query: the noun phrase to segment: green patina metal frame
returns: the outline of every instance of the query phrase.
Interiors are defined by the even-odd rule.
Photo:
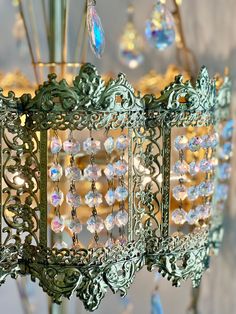
[[[58,82],[54,74],[49,75],[49,80],[39,87],[34,97],[25,94],[18,98],[10,91],[7,97],[0,93],[1,140],[1,218],[0,279],[2,284],[7,276],[30,275],[33,280],[37,279],[45,292],[56,302],[60,302],[62,296],[69,298],[74,291],[83,302],[85,308],[91,311],[95,310],[108,289],[125,295],[137,272],[146,265],[150,271],[156,266],[160,273],[178,286],[181,280],[191,278],[195,287],[199,284],[203,271],[208,267],[209,251],[217,237],[216,233],[220,232],[222,221],[213,217],[212,223],[209,227],[194,231],[182,237],[169,235],[170,170],[171,154],[171,132],[173,127],[204,126],[213,125],[229,116],[230,90],[230,82],[227,78],[217,95],[214,81],[209,78],[206,68],[202,68],[194,87],[189,81],[183,82],[182,76],[178,76],[172,84],[165,88],[159,98],[149,95],[142,96],[136,93],[123,74],[106,84],[98,74],[96,68],[90,64],[84,64],[71,87],[63,80]],[[128,245],[110,248],[87,249],[51,249],[47,247],[47,129],[64,130],[69,129],[82,130],[86,128],[98,130],[128,128],[133,135],[133,142],[129,154],[131,160],[135,155],[139,158],[143,167],[149,169],[151,180],[145,187],[141,188],[143,173],[129,161],[129,179],[132,184],[133,193],[129,200],[129,210]],[[25,183],[19,187],[14,181],[15,172],[22,174]],[[157,173],[163,176],[162,184],[157,179]],[[161,212],[161,221],[157,219],[157,212]],[[11,212],[11,219],[6,215]],[[8,178],[10,173],[14,178]],[[5,131],[12,136],[7,136]],[[39,139],[36,132],[40,133]]]

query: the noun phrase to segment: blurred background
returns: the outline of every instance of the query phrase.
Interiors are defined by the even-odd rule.
[[[194,53],[199,65],[206,65],[211,75],[217,72],[223,73],[225,66],[229,67],[234,86],[233,94],[235,94],[236,62],[236,22],[235,18],[236,4],[234,0],[223,1],[219,0],[183,0],[181,8],[185,37],[188,45]],[[236,272],[235,268],[236,252],[236,209],[234,205],[236,201],[235,195],[236,181],[234,174],[236,167],[236,159],[233,164],[230,202],[225,214],[225,234],[222,248],[218,257],[211,260],[211,267],[204,276],[202,283],[199,302],[199,314],[232,314],[236,312]],[[144,62],[136,69],[130,69],[121,63],[118,55],[118,45],[120,37],[127,19],[127,8],[128,2],[124,0],[117,1],[113,0],[97,0],[97,9],[102,20],[106,38],[106,47],[102,59],[96,59],[89,50],[87,61],[96,65],[101,73],[112,73],[125,72],[129,80],[134,83],[152,69],[160,73],[165,72],[169,63],[176,64],[175,47],[171,47],[163,52],[159,52],[144,44]],[[5,74],[9,72],[14,73],[18,70],[31,81],[35,80],[26,41],[24,38],[19,41],[21,25],[17,25],[17,8],[8,0],[1,0],[0,5],[1,42],[0,49],[0,73]],[[142,314],[151,313],[151,297],[156,284],[155,275],[142,270],[138,275],[126,299],[121,300],[118,295],[107,294],[100,307],[95,313],[110,314]],[[179,288],[173,288],[170,283],[163,279],[158,279],[159,292],[164,314],[186,314],[191,297],[191,282],[186,282]],[[24,309],[24,296],[20,292],[15,281],[8,278],[7,283],[1,287],[0,293],[1,313],[20,314],[26,313]],[[48,314],[48,298],[37,285],[28,283],[26,288],[32,307],[28,313],[41,314]],[[144,33],[145,22],[150,13],[153,4],[153,0],[143,1],[134,0],[135,15],[134,19],[136,27],[140,34]],[[72,297],[72,301],[63,305],[68,314],[82,314],[86,313],[80,301]],[[59,313],[63,310],[55,306],[50,313]]]

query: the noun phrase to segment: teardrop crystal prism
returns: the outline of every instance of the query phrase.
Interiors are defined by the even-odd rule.
[[[101,22],[100,18],[97,13],[95,6],[95,1],[93,0],[88,0],[87,13],[87,25],[90,44],[92,50],[95,55],[100,59],[104,51],[105,45],[105,36],[103,28]]]
[[[163,50],[174,43],[175,39],[175,24],[173,16],[166,6],[166,5],[158,1],[156,5],[155,5],[150,18],[146,23],[145,35],[150,44],[160,50]]]

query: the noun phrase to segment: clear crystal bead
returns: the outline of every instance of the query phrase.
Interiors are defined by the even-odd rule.
[[[187,197],[187,190],[185,186],[183,185],[178,185],[174,187],[172,191],[173,193],[174,198],[178,201],[183,200]]]
[[[203,172],[209,172],[213,169],[211,160],[206,159],[202,159],[200,162],[200,170]]]
[[[100,59],[102,55],[105,47],[105,36],[104,32],[100,18],[97,13],[96,9],[92,2],[94,1],[90,0],[88,1],[87,14],[87,23],[89,39],[91,48],[94,54]]]
[[[115,217],[115,224],[120,228],[125,226],[128,222],[128,214],[125,210],[121,210],[119,211],[118,211]]]
[[[108,180],[112,180],[114,178],[115,172],[114,166],[112,164],[108,164],[104,170],[104,173]]]
[[[127,242],[127,237],[124,235],[122,235],[118,237],[115,243],[122,246],[126,245],[128,241]]]
[[[62,241],[58,241],[53,245],[53,249],[54,248],[58,250],[64,249],[68,248],[68,246],[66,242]]]
[[[80,180],[82,176],[81,174],[81,170],[75,166],[69,166],[65,168],[65,175],[69,180],[74,181],[78,181]]]
[[[203,135],[202,138],[201,147],[205,149],[207,149],[211,147],[210,135],[206,134],[208,135]]]
[[[102,218],[98,216],[92,216],[88,219],[87,224],[87,228],[89,232],[94,233],[96,232],[99,233],[104,229],[104,223]]]
[[[115,196],[118,201],[124,201],[128,196],[128,191],[126,187],[122,186],[118,186],[115,191]]]
[[[82,231],[82,225],[79,220],[78,218],[73,218],[75,219],[71,219],[68,224],[68,227],[73,233],[78,234]]]
[[[218,202],[222,201],[226,201],[228,197],[229,187],[227,184],[218,184],[216,187],[216,193],[215,191],[216,201]]]
[[[172,213],[172,219],[175,224],[179,225],[179,224],[181,225],[185,223],[186,222],[186,218],[187,214],[182,208],[179,208],[175,209]]]
[[[183,160],[183,161],[178,160],[174,165],[173,168],[173,170],[176,175],[180,175],[181,176],[185,174],[189,171],[189,166],[186,161]]]
[[[73,155],[75,155],[79,153],[80,149],[80,143],[73,138],[70,138],[64,142],[63,143],[63,148],[66,154]]]
[[[105,199],[108,205],[112,206],[114,204],[116,199],[114,190],[113,189],[109,189],[106,194],[105,197]]]
[[[111,154],[115,147],[114,137],[113,139],[113,137],[108,137],[105,141],[104,143],[104,147],[107,153],[110,154]]]
[[[211,148],[214,148],[218,145],[219,141],[219,137],[218,133],[215,133],[211,135],[210,138]]]
[[[212,194],[214,190],[214,186],[212,182],[211,181],[207,181],[207,182],[204,181],[200,183],[198,187],[199,193],[202,196],[208,196]]]
[[[87,166],[84,170],[84,174],[87,180],[88,179],[90,181],[97,181],[101,176],[102,175],[101,170],[96,164],[91,165],[91,164]]]
[[[146,23],[145,34],[148,41],[151,45],[152,46],[160,50],[163,50],[174,43],[175,39],[175,25],[174,18],[172,14],[168,9],[165,4],[164,4],[159,1],[158,1],[156,5],[154,7],[152,12],[151,17]]]
[[[197,186],[193,186],[189,187],[187,191],[188,197],[188,199],[192,201],[196,200],[199,196],[199,191]]]
[[[69,191],[66,196],[66,202],[71,206],[74,208],[78,208],[81,204],[81,198],[79,194],[78,194],[74,191]]]
[[[228,120],[225,125],[222,131],[222,137],[226,140],[228,140],[232,138],[233,134],[234,124],[234,120]]]
[[[198,212],[194,209],[193,209],[189,211],[186,217],[186,222],[187,220],[188,224],[193,225],[197,223],[199,218],[198,217]]]
[[[196,207],[196,211],[198,215],[198,219],[206,219],[210,216],[212,208],[210,204],[202,204],[204,205],[199,205]]]
[[[52,154],[58,154],[62,148],[62,142],[60,138],[58,137],[52,137],[50,146]]]
[[[100,205],[101,204],[103,200],[102,199],[102,194],[97,191],[89,191],[85,196],[85,202],[88,206],[92,208],[92,207],[96,206],[95,207]]]
[[[230,158],[231,156],[232,158],[232,152],[233,148],[232,143],[228,142],[226,142],[226,144],[225,142],[221,148],[220,146],[219,152],[219,156],[221,159],[225,159],[226,160]]]
[[[59,181],[61,179],[63,172],[63,170],[60,164],[57,164],[55,163],[50,167],[49,172],[49,176],[52,181],[55,182]]]
[[[105,247],[110,248],[112,248],[113,247],[115,243],[113,239],[111,238],[109,238],[105,243]]]
[[[61,206],[63,202],[64,198],[64,195],[62,191],[60,190],[57,190],[53,191],[50,195],[50,202],[54,207]]]
[[[188,147],[188,140],[186,136],[182,135],[178,136],[177,136],[174,142],[174,146],[177,151],[184,150]]]
[[[126,161],[124,160],[117,160],[119,161],[115,162],[114,166],[115,174],[119,177],[124,176],[128,170],[128,165]]]
[[[194,176],[198,174],[200,170],[200,168],[198,164],[199,163],[197,163],[194,161],[190,163],[189,166],[189,172],[191,176]]]
[[[65,227],[65,222],[63,217],[62,216],[58,217],[60,216],[54,216],[51,222],[51,227],[52,231],[56,232],[54,233],[59,233],[63,231]]]
[[[113,229],[115,225],[115,218],[113,214],[111,214],[113,213],[109,214],[106,218],[104,222],[106,229],[109,231]]]
[[[219,165],[218,170],[218,176],[220,180],[226,180],[230,179],[231,175],[231,165],[228,163],[223,163]]]
[[[129,143],[129,138],[125,135],[121,135],[117,138],[116,143],[116,148],[119,150],[124,150],[128,147]]]
[[[190,151],[194,152],[198,151],[201,147],[202,143],[202,138],[198,136],[191,138],[189,142],[189,147]]]
[[[86,153],[90,155],[93,154],[97,154],[101,149],[101,142],[97,140],[95,140],[92,138],[87,138],[83,143],[83,149]]]

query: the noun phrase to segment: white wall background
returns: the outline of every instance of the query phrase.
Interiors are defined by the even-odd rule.
[[[235,17],[236,7],[236,0],[183,0],[182,8],[187,41],[190,47],[195,53],[200,64],[205,64],[209,69],[211,74],[222,71],[226,65],[230,67],[232,77],[236,78],[236,21]],[[236,314],[236,300],[235,296],[236,286],[236,273],[235,269],[236,251],[236,237],[235,198],[232,192],[231,207],[227,214],[224,243],[223,248],[218,258],[213,260],[212,268],[203,278],[200,308],[200,314]],[[96,60],[89,54],[89,61],[94,63],[103,71],[111,71],[115,73],[122,71],[126,72],[128,77],[132,82],[152,68],[161,71],[165,70],[167,63],[175,61],[174,49],[170,48],[167,52],[162,53],[153,51],[147,47],[145,63],[135,71],[126,70],[119,62],[117,54],[117,43],[125,21],[127,1],[121,0],[98,0],[98,9],[103,21],[107,39],[106,53],[101,61]],[[12,27],[15,17],[15,13],[10,0],[0,0],[0,36],[1,40],[0,49],[0,70],[9,71],[19,68],[30,77],[33,77],[28,55],[21,57],[12,36]],[[161,280],[160,290],[165,314],[185,314],[189,300],[190,290],[190,283],[186,283],[179,289],[173,288],[166,280]],[[138,276],[130,291],[130,297],[134,303],[134,314],[150,314],[150,296],[153,286],[153,276],[144,270],[137,275]],[[0,288],[0,314],[23,314],[19,296],[14,279],[8,279],[6,284]],[[149,13],[152,5],[152,0],[142,1],[135,0],[136,20],[138,30],[143,33],[145,20]],[[122,306],[118,296],[109,295],[105,299],[96,314],[117,314],[122,312]],[[36,314],[47,314],[47,298],[38,286],[34,285],[33,292],[36,299]],[[68,309],[68,314],[85,314],[80,302],[74,298]],[[235,190],[235,185],[232,181],[232,189]]]

